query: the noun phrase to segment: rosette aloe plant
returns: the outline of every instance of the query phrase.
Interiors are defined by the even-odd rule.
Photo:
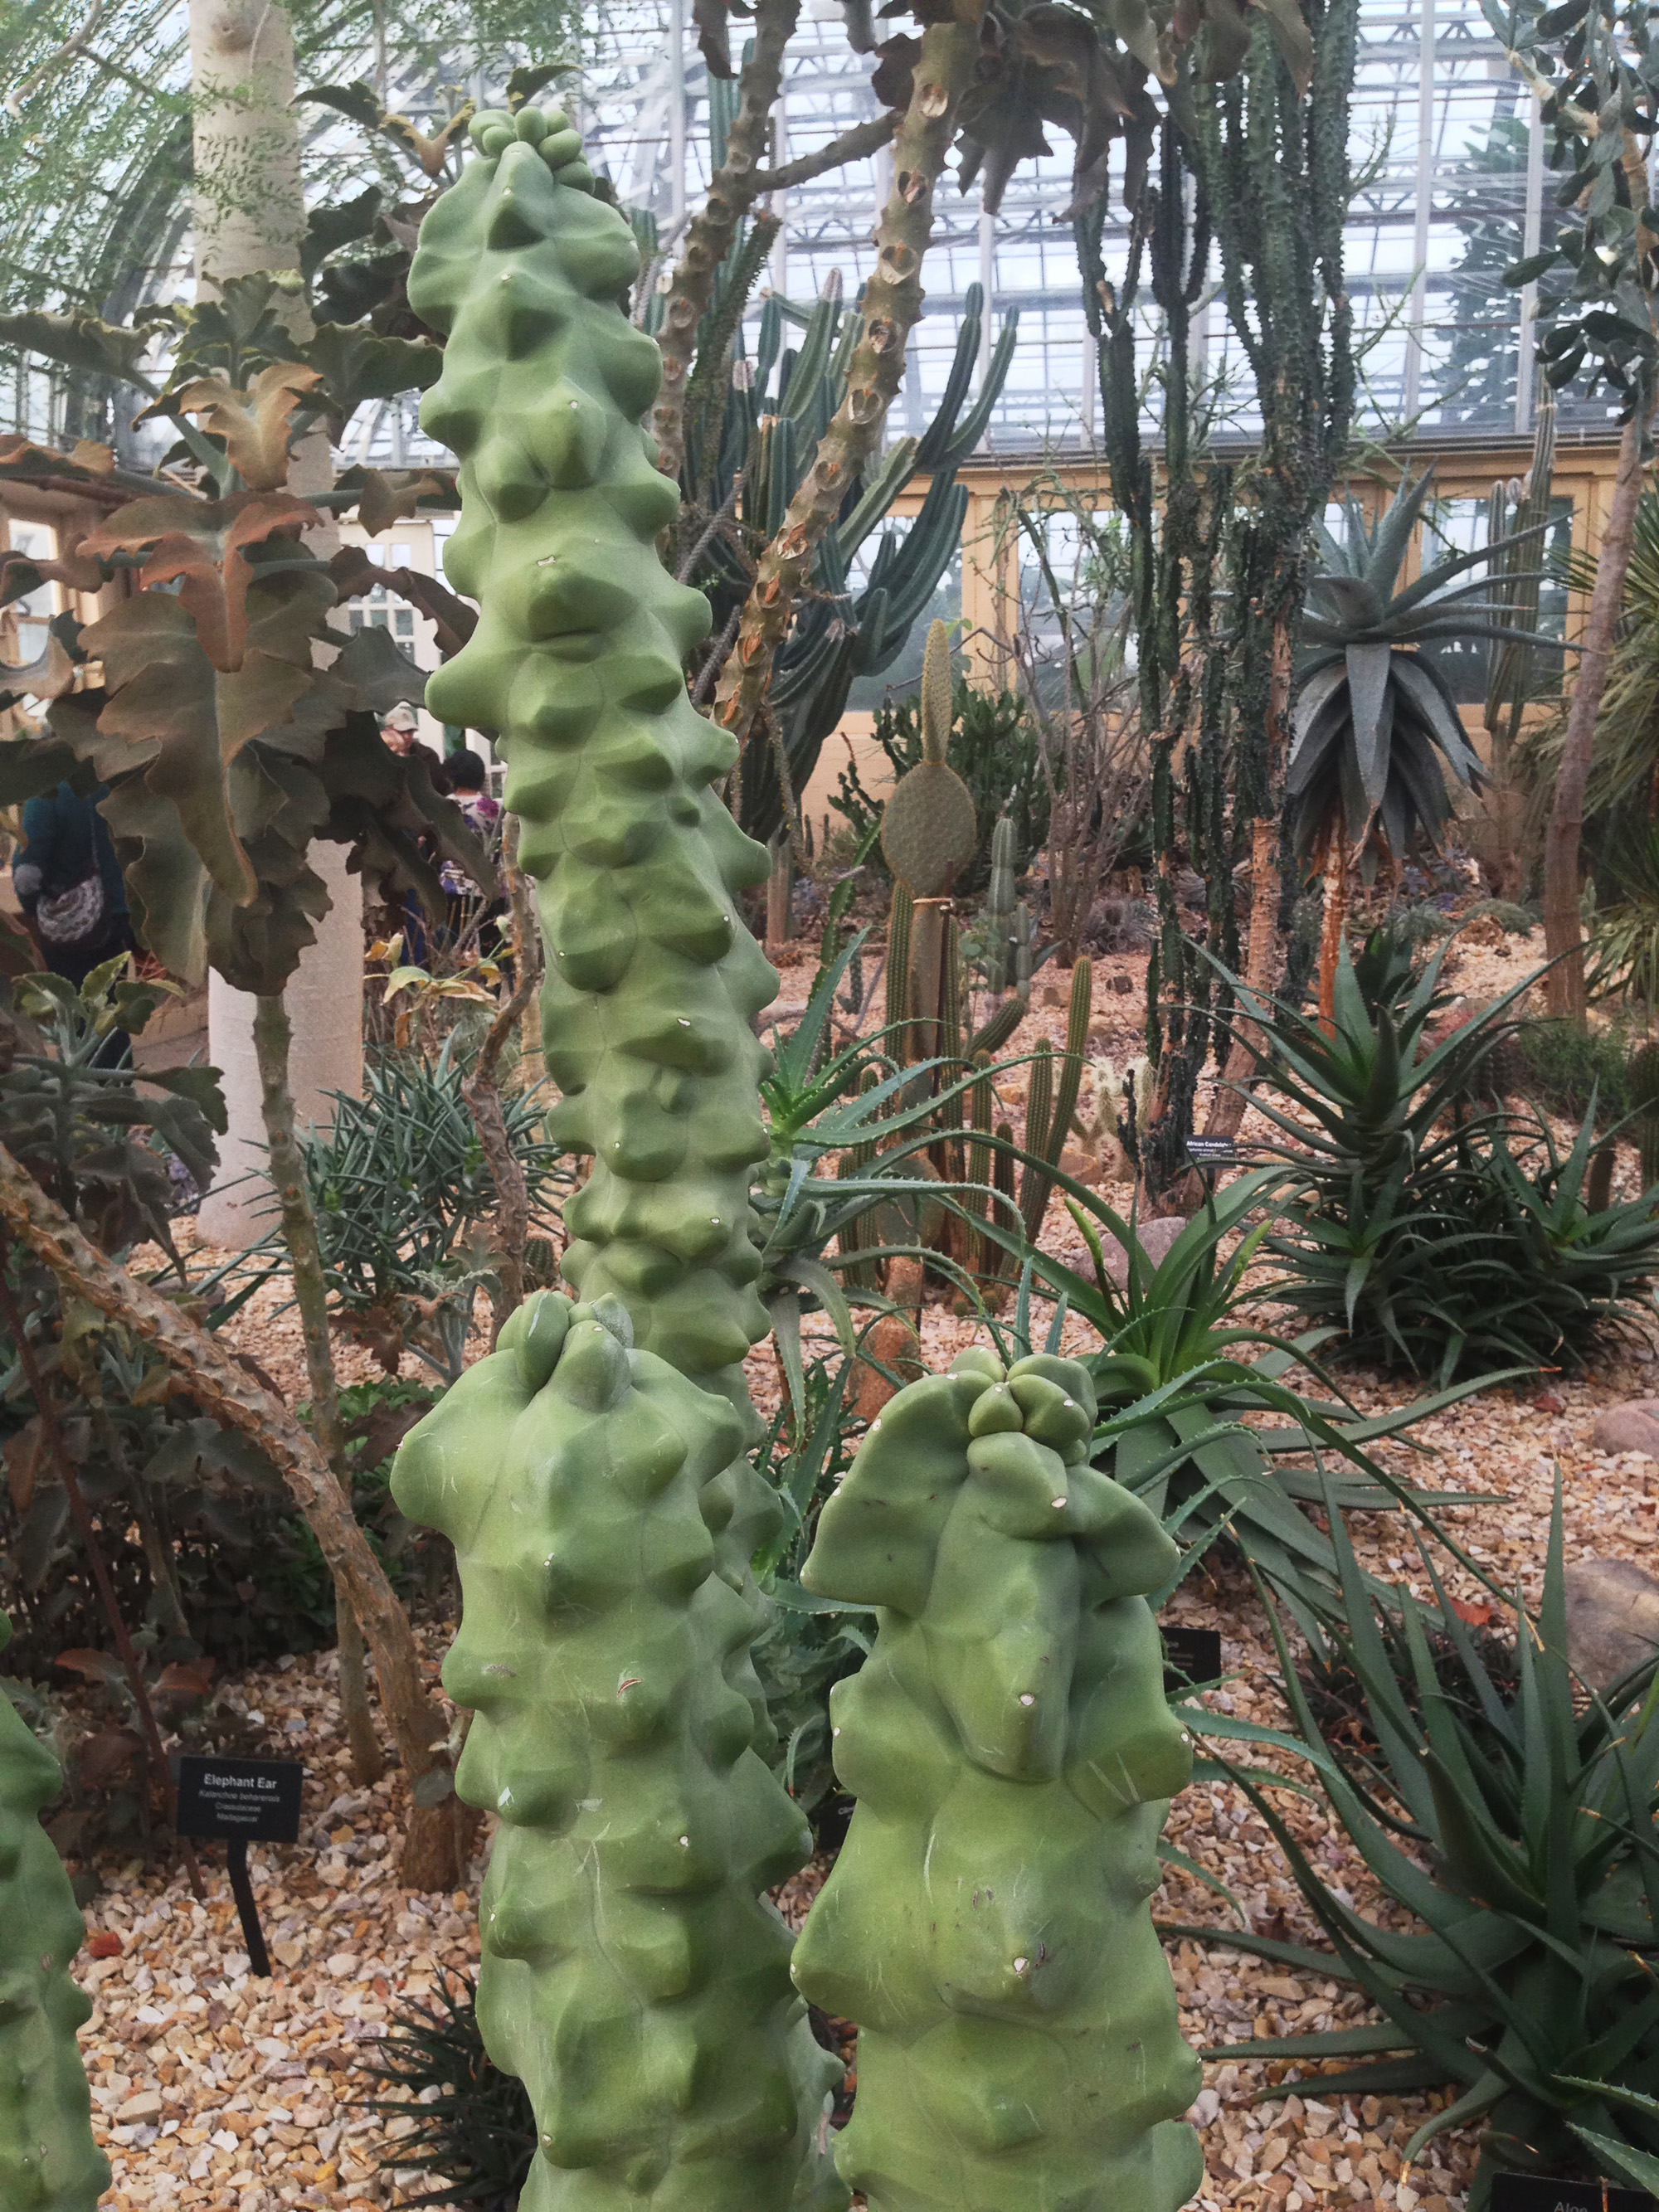
[[[109,2167],[91,2137],[89,2095],[75,2037],[92,2009],[68,1971],[85,1933],[65,1872],[37,1815],[60,1787],[56,1763],[0,1692],[0,2200],[9,2212],[92,2212],[109,2181]],[[10,1640],[10,1624],[0,1614],[0,1650]]]
[[[749,1176],[769,1149],[758,1110],[764,1054],[750,1025],[776,981],[738,914],[737,894],[768,871],[714,790],[738,749],[689,704],[682,663],[708,623],[708,601],[664,572],[654,544],[678,503],[638,422],[658,389],[661,356],[617,305],[640,261],[628,223],[600,198],[565,118],[529,107],[473,118],[477,158],[427,217],[409,282],[410,301],[449,341],[422,420],[461,455],[462,521],[446,554],[450,579],[481,602],[477,630],[428,691],[434,712],[496,732],[548,950],[543,1043],[561,1098],[551,1133],[594,1165],[566,1212],[565,1272],[586,1300],[568,1334],[563,1303],[544,1298],[406,1443],[398,1487],[409,1513],[452,1529],[462,1558],[466,1613],[448,1675],[458,1698],[481,1712],[459,1786],[504,1815],[486,1895],[480,2014],[492,2052],[531,2088],[542,2148],[526,2207],[648,2202],[665,2212],[843,2203],[820,2140],[829,2076],[787,1989],[788,1936],[757,1897],[811,1850],[808,1828],[755,1750],[767,1727],[746,1654],[764,1619],[746,1565],[764,1532],[764,1487],[737,1455],[758,1433],[738,1363],[767,1328]]]
[[[782,1520],[772,1492],[743,1456],[745,1423],[732,1407],[632,1344],[628,1315],[615,1299],[580,1306],[549,1291],[517,1310],[494,1353],[470,1369],[400,1449],[393,1492],[406,1514],[450,1535],[459,1559],[465,1613],[443,1674],[452,1696],[477,1712],[456,1781],[462,1796],[501,1819],[483,1899],[478,2018],[492,2057],[526,2081],[536,2116],[538,2152],[523,2200],[525,2212],[638,2203],[675,2212],[759,2212],[845,2205],[819,2137],[837,2063],[817,2046],[788,1977],[789,1934],[759,1892],[790,1875],[811,1850],[811,1832],[765,1764],[772,1737],[749,1647],[765,1616],[748,1563]]]
[[[1180,2037],[1173,1984],[1147,1910],[1166,1800],[1188,1778],[1190,1740],[1164,1700],[1159,1633],[1144,1595],[1170,1577],[1176,1549],[1148,1509],[1088,1462],[1096,1402],[1085,1368],[1042,1354],[1004,1367],[988,1352],[969,1351],[950,1371],[902,1390],[872,1426],[844,1484],[824,1508],[803,1580],[812,1591],[879,1607],[878,1644],[862,1671],[831,1693],[836,1771],[858,1802],[847,1842],[796,1948],[795,1979],[817,2003],[860,2023],[859,2101],[836,2149],[842,2172],[878,2212],[997,2212],[1037,2205],[1076,2212],[1175,2212],[1197,2187],[1203,2166],[1195,2134],[1178,2120],[1199,2087],[1199,2063]]]

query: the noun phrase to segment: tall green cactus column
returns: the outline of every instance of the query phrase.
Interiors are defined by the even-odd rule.
[[[577,1306],[550,1291],[514,1315],[495,1353],[472,1366],[401,1447],[393,1484],[399,1507],[455,1542],[464,1590],[464,1623],[443,1669],[449,1693],[476,1713],[456,1780],[462,1796],[501,1815],[483,1900],[479,2017],[490,2054],[528,2086],[540,2138],[522,2212],[777,2212],[792,2206],[832,2212],[848,2201],[827,2155],[827,2102],[840,2065],[817,2045],[788,1976],[790,1935],[761,1892],[793,1872],[811,1846],[809,1832],[757,1750],[770,1740],[749,1646],[764,1616],[748,1563],[781,1518],[773,1494],[743,1455],[744,1422],[732,1407],[632,1344],[628,1314],[615,1299]]]
[[[1095,1401],[1086,1370],[1043,1355],[1003,1367],[979,1350],[891,1400],[823,1515],[803,1580],[816,1592],[882,1608],[875,1650],[861,1672],[831,1693],[836,1771],[858,1802],[846,1844],[795,1949],[796,1983],[816,2003],[860,2025],[857,2103],[836,2151],[843,2176],[883,2212],[1175,2212],[1200,2185],[1203,2165],[1195,2132],[1177,2119],[1198,2091],[1200,2067],[1179,2033],[1174,1988],[1146,1904],[1160,1877],[1156,1846],[1168,1799],[1188,1778],[1191,1745],[1163,1698],[1160,1639],[1144,1595],[1168,1578],[1176,1549],[1148,1509],[1087,1461]]]
[[[92,2139],[88,2091],[76,2033],[91,2014],[91,2003],[70,1978],[70,1966],[84,1938],[84,1926],[56,1849],[37,1817],[61,1786],[56,1763],[0,1692],[0,2203],[7,2212],[91,2212],[111,2180],[108,2165]],[[10,1623],[0,1613],[0,1650],[11,1638]]]
[[[448,336],[442,376],[423,403],[422,422],[461,455],[462,521],[445,555],[450,579],[482,604],[475,636],[428,687],[433,711],[496,732],[549,952],[542,1039],[561,1097],[553,1129],[593,1166],[564,1212],[578,1308],[549,1294],[522,1310],[402,1448],[394,1487],[405,1512],[451,1534],[461,1564],[465,1619],[444,1680],[476,1717],[456,1786],[501,1816],[484,1895],[478,2008],[488,2048],[528,2086],[541,2139],[523,2212],[834,2212],[848,2201],[828,2152],[829,2097],[839,2065],[817,2045],[788,1977],[789,1933],[762,1893],[804,1862],[811,1832],[765,1763],[771,1733],[748,1652],[765,1615],[747,1564],[768,1531],[771,1493],[740,1455],[758,1431],[739,1362],[766,1330],[749,1200],[750,1170],[769,1151],[758,1108],[763,1056],[751,1025],[776,980],[743,925],[736,896],[768,870],[712,787],[735,763],[736,744],[691,708],[681,668],[708,623],[707,601],[664,573],[653,542],[678,503],[638,422],[657,391],[660,356],[617,304],[639,266],[629,225],[600,200],[565,118],[529,108],[474,119],[480,155],[425,220],[409,285],[417,312]]]
[[[450,580],[482,604],[475,635],[428,686],[433,713],[494,732],[509,764],[505,801],[522,823],[519,858],[536,882],[549,958],[542,1031],[549,1069],[562,1094],[553,1132],[594,1163],[587,1183],[566,1207],[566,1273],[590,1300],[614,1291],[631,1311],[641,1346],[746,1406],[738,1363],[769,1326],[752,1285],[760,1268],[747,1200],[750,1170],[769,1150],[757,1106],[763,1052],[751,1027],[777,980],[741,921],[737,894],[767,876],[766,852],[740,832],[713,786],[736,762],[737,745],[690,705],[681,671],[708,624],[708,600],[664,572],[654,545],[679,501],[638,421],[659,388],[660,354],[617,304],[640,266],[629,224],[592,193],[592,179],[562,118],[528,109],[476,118],[471,132],[482,152],[424,221],[409,284],[416,311],[447,337],[443,375],[422,404],[422,425],[460,454],[463,517],[444,558]]]

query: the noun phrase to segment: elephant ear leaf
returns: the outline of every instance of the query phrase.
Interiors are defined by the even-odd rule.
[[[247,639],[247,596],[253,574],[248,553],[276,533],[317,525],[318,512],[307,502],[286,494],[246,492],[220,501],[182,501],[168,497],[138,500],[120,510],[80,546],[82,556],[106,556],[119,552],[148,554],[139,578],[145,586],[178,584],[177,604],[190,611],[202,649],[215,668],[228,674],[240,669]],[[321,568],[306,555],[292,565]]]
[[[0,343],[75,370],[110,376],[149,392],[155,388],[138,369],[138,363],[149,349],[154,331],[142,320],[135,328],[112,325],[93,314],[63,313],[35,309],[0,315]]]
[[[320,325],[305,349],[306,358],[320,380],[330,411],[342,422],[364,401],[388,398],[412,390],[424,391],[436,381],[442,367],[442,349],[427,340],[410,340],[386,336],[357,325],[328,322]]]
[[[173,395],[172,406],[179,412],[200,416],[205,432],[223,441],[226,453],[249,492],[274,492],[286,483],[289,467],[289,447],[295,410],[324,382],[317,368],[286,362],[261,369],[244,392],[216,376],[194,380]]]

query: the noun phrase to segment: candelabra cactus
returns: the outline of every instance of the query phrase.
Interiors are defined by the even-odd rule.
[[[89,2016],[92,2005],[70,1978],[70,1966],[85,1934],[67,1875],[37,1815],[60,1788],[57,1764],[0,1692],[0,2201],[9,2212],[91,2212],[110,2182],[109,2166],[93,2143],[89,2097],[76,2033]],[[10,1624],[0,1613],[0,1650],[10,1640]]]
[[[501,1816],[481,1908],[480,2024],[493,2058],[527,2083],[539,2141],[523,2212],[584,2212],[635,2204],[659,2212],[833,2212],[847,2202],[825,2150],[827,2100],[840,2068],[816,2043],[788,1974],[788,1930],[760,1893],[795,1869],[811,1846],[807,1826],[765,1764],[770,1729],[748,1650],[764,1616],[748,1562],[781,1520],[772,1493],[744,1457],[744,1421],[730,1405],[632,1343],[626,1310],[613,1298],[590,1306],[545,1291],[512,1316],[495,1352],[470,1369],[401,1447],[392,1486],[401,1510],[454,1542],[464,1593],[464,1623],[444,1666],[446,1688],[476,1714],[456,1779],[462,1797]]]
[[[566,1206],[566,1275],[591,1299],[614,1291],[630,1311],[641,1346],[746,1406],[738,1362],[769,1326],[752,1285],[760,1267],[749,1212],[749,1170],[769,1150],[757,1106],[763,1053],[750,1026],[776,982],[737,911],[738,892],[767,876],[767,854],[739,831],[712,786],[736,761],[736,743],[691,708],[682,678],[684,658],[709,625],[708,600],[664,572],[653,543],[678,506],[639,422],[661,378],[657,345],[628,324],[617,297],[638,270],[638,253],[625,219],[592,194],[585,163],[568,186],[574,137],[561,115],[479,115],[471,133],[483,151],[426,218],[408,285],[416,311],[447,337],[443,374],[422,403],[422,424],[461,455],[462,520],[445,553],[448,577],[482,605],[473,638],[429,683],[434,713],[494,731],[508,763],[506,803],[520,820],[520,863],[536,878],[548,956],[542,1032],[548,1067],[563,1096],[551,1119],[556,1135],[594,1162],[587,1183]]]
[[[803,1579],[814,1592],[881,1607],[878,1643],[862,1671],[831,1693],[836,1771],[858,1803],[846,1844],[795,1950],[796,1984],[817,2003],[860,2025],[858,2101],[836,2149],[842,2173],[878,2212],[1176,2212],[1197,2187],[1203,2169],[1196,2136],[1177,2119],[1197,2090],[1200,2069],[1179,2034],[1174,1987],[1148,1912],[1165,1802],[1188,1779],[1191,1747],[1163,1698],[1159,1636],[1145,1595],[1169,1579],[1176,1550],[1151,1511],[1088,1461],[1096,1403],[1085,1368],[1042,1355],[1004,1368],[988,1352],[973,1351],[891,1400],[823,1515]]]

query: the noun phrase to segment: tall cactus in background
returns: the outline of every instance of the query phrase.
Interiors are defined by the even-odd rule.
[[[823,2070],[787,2001],[787,1936],[756,1896],[802,1862],[811,1836],[762,1759],[744,1651],[762,1618],[744,1565],[763,1531],[739,1448],[758,1431],[738,1363],[766,1330],[749,1198],[750,1169],[769,1152],[757,1105],[763,1054],[751,1026],[776,981],[742,923],[736,897],[768,870],[713,789],[738,750],[690,706],[682,664],[708,624],[708,601],[664,573],[654,544],[678,506],[639,423],[660,378],[659,352],[617,304],[639,265],[628,223],[599,199],[565,118],[530,108],[475,117],[476,159],[426,219],[409,283],[411,302],[449,341],[422,421],[461,455],[462,522],[446,553],[449,576],[482,605],[477,631],[428,692],[434,713],[496,732],[548,950],[543,1048],[562,1097],[552,1126],[593,1168],[566,1209],[565,1273],[586,1296],[575,1321],[553,1299],[516,1318],[504,1352],[473,1370],[405,1445],[398,1482],[407,1511],[450,1528],[473,1570],[451,1685],[484,1716],[459,1785],[505,1818],[489,1879],[479,2008],[495,2055],[527,2079],[542,2142],[526,2209],[647,2203],[657,2212],[769,2212],[840,2203],[822,2155]]]
[[[444,1667],[446,1687],[476,1714],[457,1778],[462,1796],[501,1817],[483,1899],[479,2017],[492,2056],[527,2083],[539,2144],[523,2212],[626,2204],[723,2212],[840,2207],[847,2201],[817,2140],[839,2066],[817,2043],[788,1979],[789,1934],[758,1893],[791,1874],[811,1849],[811,1833],[765,1764],[772,1732],[748,1651],[764,1616],[749,1563],[782,1522],[772,1493],[744,1457],[744,1423],[730,1406],[632,1345],[627,1314],[615,1300],[588,1307],[546,1291],[508,1321],[496,1352],[469,1370],[400,1449],[393,1488],[402,1510],[453,1540],[464,1589],[464,1624]]]
[[[110,2182],[109,2166],[93,2143],[89,2097],[76,2033],[91,2014],[91,2004],[70,1978],[70,1966],[83,1939],[84,1927],[62,1863],[38,1816],[61,1788],[58,1765],[0,1691],[0,2202],[8,2212],[91,2212]],[[10,1623],[0,1613],[0,1650],[10,1640]]]
[[[794,1978],[814,2002],[860,2025],[858,2104],[836,2149],[842,2173],[878,2212],[1177,2212],[1202,2178],[1197,2136],[1178,2119],[1199,2087],[1200,2065],[1180,2036],[1173,1984],[1146,1905],[1160,1878],[1156,1844],[1167,1801],[1188,1778],[1190,1742],[1164,1701],[1159,1634],[1145,1596],[1170,1577],[1176,1550],[1151,1511],[1088,1462],[1096,1402],[1085,1368],[1042,1355],[1003,1368],[988,1352],[969,1351],[947,1375],[912,1384],[889,1403],[823,1514],[803,1580],[816,1593],[880,1607],[878,1640],[863,1670],[831,1692],[836,1771],[858,1803],[845,1845],[796,1948]]]

